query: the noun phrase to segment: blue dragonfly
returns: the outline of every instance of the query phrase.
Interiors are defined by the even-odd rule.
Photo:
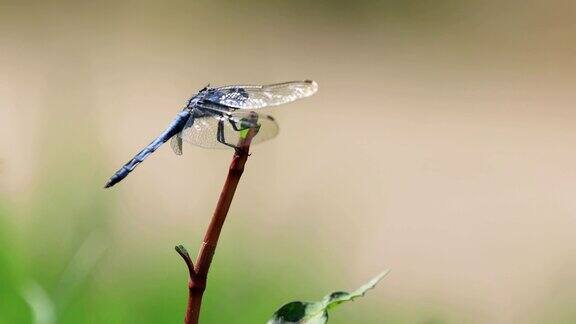
[[[183,141],[205,148],[231,148],[238,149],[237,145],[248,130],[254,128],[259,129],[251,143],[259,143],[275,137],[278,132],[278,126],[273,117],[263,114],[259,114],[254,111],[262,108],[284,104],[313,95],[318,89],[317,83],[311,80],[286,82],[266,85],[236,85],[212,88],[208,86],[202,89],[188,101],[186,106],[178,114],[163,133],[137,154],[114,174],[104,186],[109,188],[122,180],[152,153],[169,140],[174,153],[181,156]]]

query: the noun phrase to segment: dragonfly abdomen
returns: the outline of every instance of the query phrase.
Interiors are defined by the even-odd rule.
[[[191,114],[187,109],[178,114],[176,118],[173,120],[165,131],[147,146],[137,154],[114,174],[105,185],[105,188],[109,188],[124,179],[136,166],[142,162],[152,153],[173,136],[182,130]]]

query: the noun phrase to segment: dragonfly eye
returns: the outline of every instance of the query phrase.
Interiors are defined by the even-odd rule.
[[[203,92],[209,89],[210,85],[211,84],[208,84],[198,92]]]

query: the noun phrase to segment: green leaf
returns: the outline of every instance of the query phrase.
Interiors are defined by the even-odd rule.
[[[323,324],[328,322],[328,310],[342,303],[353,300],[364,295],[369,290],[375,287],[376,285],[389,271],[385,271],[367,283],[351,293],[345,292],[335,292],[328,295],[318,302],[306,302],[296,301],[286,304],[274,313],[272,319],[268,320],[268,324]]]

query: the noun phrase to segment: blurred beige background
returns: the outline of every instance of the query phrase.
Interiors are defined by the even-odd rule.
[[[113,215],[81,225],[89,228],[103,226],[110,230],[112,256],[103,263],[98,280],[106,283],[106,274],[129,270],[117,265],[126,255],[143,260],[151,252],[181,267],[170,253],[172,244],[184,241],[194,252],[218,195],[231,153],[186,147],[183,157],[176,157],[167,146],[160,149],[118,186],[106,191],[99,189],[117,168],[162,131],[188,98],[203,86],[237,83],[262,83],[311,78],[320,84],[317,96],[270,112],[280,122],[281,132],[275,140],[254,147],[221,240],[220,257],[236,252],[257,265],[260,258],[279,257],[271,277],[290,276],[288,263],[307,263],[307,279],[329,276],[310,298],[319,297],[333,287],[352,288],[387,267],[393,271],[365,300],[342,308],[341,315],[384,305],[407,309],[434,308],[457,323],[570,323],[576,292],[576,203],[575,102],[576,96],[576,3],[572,1],[353,1],[237,2],[233,1],[115,2],[0,2],[0,194],[15,210],[9,219],[20,242],[29,239],[31,223],[38,227],[38,211],[50,207],[54,185],[75,193],[60,215],[43,221],[59,227],[55,246],[74,237],[69,219],[95,199],[112,202],[110,207],[94,214]],[[295,259],[293,248],[303,249]]]

